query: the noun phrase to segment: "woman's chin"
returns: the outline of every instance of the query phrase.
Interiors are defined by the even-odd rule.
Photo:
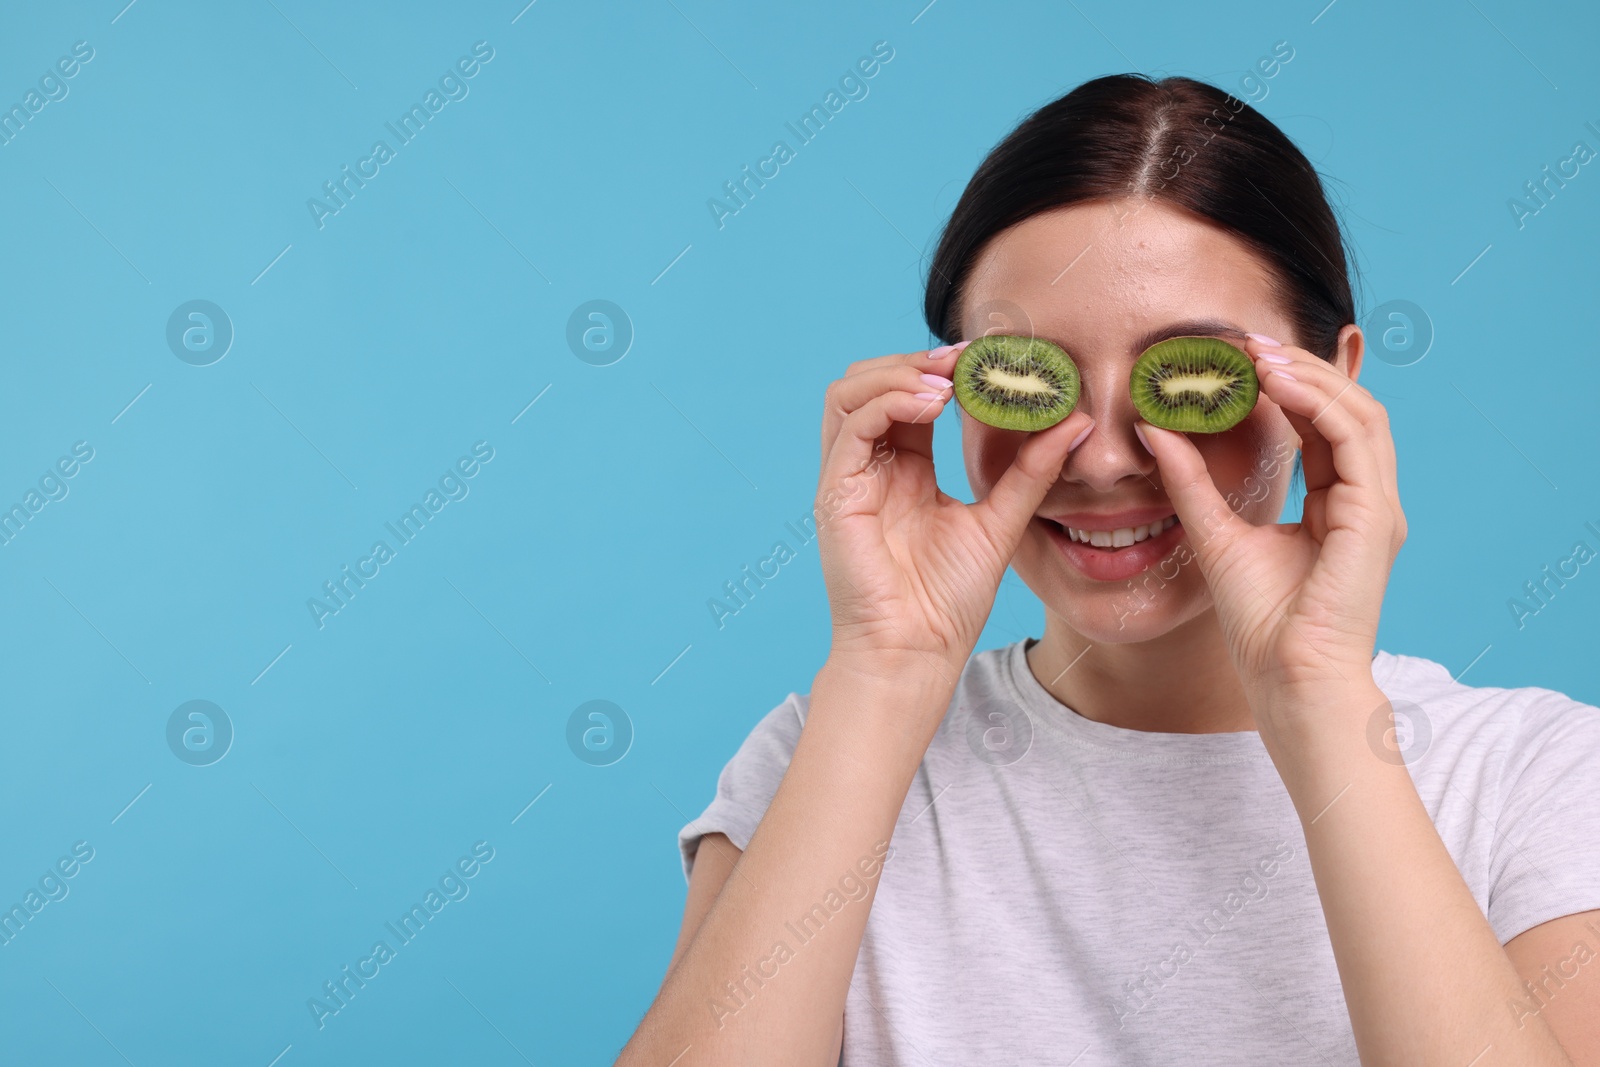
[[[1148,641],[1163,637],[1194,617],[1199,611],[1178,611],[1179,605],[1168,597],[1168,603],[1139,603],[1138,598],[1131,597],[1124,601],[1102,605],[1076,605],[1069,611],[1053,611],[1057,616],[1079,635],[1095,645],[1138,645],[1139,641]]]
[[[1211,605],[1206,589],[1192,590],[1183,585],[1170,583],[1159,589],[1144,588],[1133,582],[1114,591],[1104,590],[1088,595],[1066,594],[1060,598],[1064,603],[1049,603],[1049,614],[1064,623],[1073,631],[1094,644],[1133,644],[1162,637],[1201,614]]]
[[[1127,644],[1157,639],[1202,614],[1211,607],[1209,591],[1196,569],[1181,564],[1193,562],[1185,545],[1131,577],[1120,581],[1097,581],[1062,559],[1058,545],[1027,537],[1012,564],[1024,583],[1044,600],[1049,614],[1095,644]]]

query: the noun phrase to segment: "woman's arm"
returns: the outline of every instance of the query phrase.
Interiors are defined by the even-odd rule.
[[[742,853],[724,833],[711,832],[701,838],[691,871],[680,933],[667,968],[668,974],[682,957]]]
[[[1532,1015],[1539,1015],[1556,1034],[1575,1067],[1600,1067],[1600,973],[1595,964],[1595,934],[1600,931],[1600,909],[1566,915],[1526,930],[1506,943],[1505,950],[1525,984],[1521,998],[1507,1009],[1520,1023]],[[1574,976],[1568,968],[1578,969]]]
[[[702,857],[726,876],[713,901],[693,883],[678,951],[657,998],[616,1063],[664,1067],[689,1051],[684,1064],[788,1063],[826,1067],[837,1063],[846,994],[889,841],[914,774],[940,718],[929,711],[946,707],[951,693],[946,682],[908,661],[891,682],[830,663],[819,672],[812,687],[807,719],[788,769],[748,847],[732,866],[714,852]],[[847,875],[868,888],[861,900],[850,900],[838,886]],[[846,902],[831,914],[824,900],[832,890]],[[708,907],[691,934],[692,910]]]
[[[1574,1064],[1543,1017],[1514,1009],[1527,1001],[1521,977],[1462,877],[1425,808],[1404,763],[1375,756],[1364,732],[1349,728],[1389,705],[1376,686],[1355,690],[1320,707],[1299,709],[1299,721],[1326,723],[1273,756],[1302,821],[1311,864],[1362,1063],[1430,1067],[1492,1067],[1496,1065],[1570,1067]]]
[[[1523,993],[1517,972],[1439,837],[1404,763],[1368,741],[1370,723],[1393,710],[1370,673],[1379,615],[1389,572],[1406,535],[1393,440],[1382,404],[1355,383],[1361,347],[1358,328],[1351,323],[1339,335],[1350,373],[1299,348],[1252,337],[1247,350],[1256,359],[1271,354],[1276,362],[1258,369],[1263,397],[1279,406],[1300,438],[1307,491],[1300,523],[1254,527],[1235,514],[1213,484],[1199,451],[1183,435],[1146,426],[1136,427],[1154,455],[1207,582],[1262,739],[1299,814],[1362,1064],[1414,1067],[1572,1067],[1572,1062],[1543,1018],[1519,1023],[1509,1008]]]
[[[685,909],[679,937],[667,969],[669,974],[691,942],[742,853],[725,834],[713,832],[702,836],[691,871]],[[834,1049],[826,1061],[836,1065],[842,1046],[843,1022],[842,1016],[835,1030]]]
[[[824,393],[821,472],[813,514],[834,629],[830,655],[810,690],[809,711],[786,772],[744,854],[740,855],[617,1064],[668,1067],[692,1051],[692,1064],[790,1063],[823,1067],[836,1063],[846,995],[891,835],[918,766],[943,718],[1022,535],[1072,447],[1086,436],[1093,421],[1081,411],[1030,437],[984,499],[967,505],[939,491],[933,467],[933,422],[952,395],[949,378],[962,345],[858,361]]]

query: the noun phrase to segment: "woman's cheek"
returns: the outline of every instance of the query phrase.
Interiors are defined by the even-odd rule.
[[[1292,459],[1293,451],[1286,442],[1287,420],[1278,412],[1258,413],[1230,431],[1209,437],[1193,436],[1216,486],[1231,509],[1249,518],[1272,498],[1276,482],[1283,478],[1287,469],[1285,455]]]
[[[974,493],[980,499],[986,496],[1009,468],[1027,434],[996,429],[978,422],[963,413],[961,425],[964,455],[967,470],[978,474],[971,487]]]
[[[1256,481],[1253,474],[1256,452],[1246,435],[1235,432],[1203,437],[1191,435],[1205,463],[1214,485],[1232,510],[1237,513],[1249,502],[1250,484]]]

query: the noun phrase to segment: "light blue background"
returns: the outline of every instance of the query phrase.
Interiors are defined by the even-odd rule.
[[[979,160],[1024,114],[1091,76],[1127,70],[1196,76],[1230,89],[1281,39],[1296,51],[1257,101],[1327,176],[1363,271],[1362,312],[1399,298],[1423,307],[1437,335],[1426,359],[1405,368],[1370,360],[1363,379],[1391,408],[1410,534],[1389,588],[1380,646],[1436,659],[1480,685],[1542,685],[1600,703],[1594,658],[1600,567],[1587,567],[1519,631],[1506,602],[1600,523],[1593,426],[1595,248],[1600,237],[1600,175],[1589,165],[1519,230],[1507,202],[1600,124],[1592,51],[1600,20],[1578,4],[1166,4],[975,4],[965,0],[757,5],[688,0],[427,5],[98,1],[10,7],[0,21],[0,102],[15,103],[79,39],[95,56],[0,154],[3,230],[0,504],[10,506],[80,439],[95,456],[0,554],[5,672],[0,904],[10,906],[79,839],[96,855],[0,953],[0,1044],[6,1061],[97,1064],[609,1063],[650,1003],[676,936],[684,892],[674,833],[711,798],[717,772],[761,714],[809,682],[828,648],[828,612],[813,543],[720,631],[705,603],[811,508],[822,388],[852,360],[926,346],[920,284],[938,231]],[[469,487],[320,631],[305,604],[480,439],[496,450]],[[496,850],[469,888],[319,1031],[306,1005],[480,839]],[[320,231],[305,204],[481,39],[495,58]],[[882,40],[893,61],[720,230],[707,204]],[[237,335],[220,363],[191,367],[166,347],[167,317],[192,298],[223,306]],[[568,715],[592,698],[625,708],[637,736],[620,763],[590,767],[566,745]],[[166,746],[167,717],[192,698],[220,704],[237,734],[220,763],[188,766]],[[591,298],[622,306],[637,335],[620,363],[592,367],[566,345],[568,315]],[[1037,602],[1009,576],[980,648],[1041,632]],[[937,431],[943,487],[967,496],[953,409]]]

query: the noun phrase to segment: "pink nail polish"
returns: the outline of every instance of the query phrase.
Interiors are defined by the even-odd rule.
[[[1069,445],[1067,450],[1069,453],[1077,448],[1087,438],[1094,428],[1093,423],[1079,433],[1075,439]]]
[[[1140,423],[1135,422],[1134,427],[1137,436],[1144,448],[1153,456],[1154,454],[1150,447],[1148,440]]]
[[[1246,333],[1246,336],[1263,344],[1281,348],[1281,342],[1264,335],[1255,333]]]
[[[1268,374],[1280,376],[1292,381],[1299,381],[1293,375],[1285,371],[1273,368],[1268,370]]]
[[[1264,361],[1277,364],[1289,364],[1294,361],[1287,357],[1271,353],[1261,353],[1258,358]]]
[[[956,346],[952,345],[945,345],[928,351],[928,358],[933,359],[940,359],[948,356],[956,351]]]
[[[914,395],[916,399],[929,401],[942,399],[941,394],[929,392],[920,392]]]
[[[936,375],[924,373],[920,375],[921,381],[928,385],[941,389],[950,388],[953,384],[951,380]]]

